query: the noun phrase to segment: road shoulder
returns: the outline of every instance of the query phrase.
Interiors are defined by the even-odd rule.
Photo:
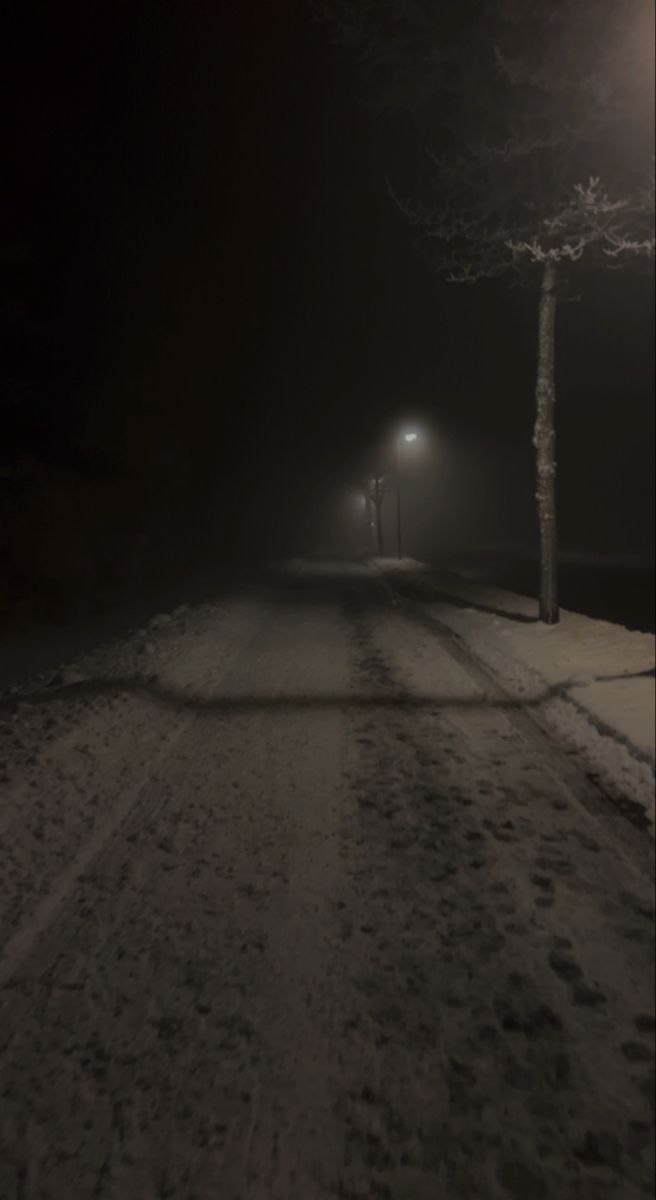
[[[416,562],[373,559],[372,564],[399,598],[417,605],[426,616],[449,630],[484,667],[491,671],[512,697],[529,708],[539,724],[574,752],[584,756],[600,786],[612,792],[615,798],[639,805],[649,826],[654,829],[654,777],[655,739],[654,636],[564,610],[559,624],[550,628],[537,621],[535,601],[480,582],[431,570]]]

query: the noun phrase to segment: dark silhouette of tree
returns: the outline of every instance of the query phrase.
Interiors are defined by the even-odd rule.
[[[557,569],[555,416],[555,331],[558,300],[572,297],[573,270],[582,262],[613,270],[654,256],[653,100],[653,11],[643,0],[501,0],[436,4],[426,0],[316,0],[315,10],[356,53],[381,108],[414,110],[431,141],[427,186],[420,199],[401,196],[395,182],[388,187],[404,216],[436,246],[436,267],[449,282],[469,285],[506,275],[512,282],[539,286],[535,422],[536,492],[540,534],[540,619],[551,624],[558,620]]]
[[[368,490],[367,494],[375,514],[375,532],[376,536],[377,552],[380,557],[384,557],[384,535],[382,517],[382,508],[386,487],[386,481],[384,477],[380,476],[374,476],[368,480]]]

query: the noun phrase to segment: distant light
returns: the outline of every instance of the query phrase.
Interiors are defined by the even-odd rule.
[[[403,441],[410,443],[417,441],[418,436],[416,432],[408,432],[403,435]]]

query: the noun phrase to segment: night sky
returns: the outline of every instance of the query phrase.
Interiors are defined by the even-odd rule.
[[[413,136],[406,117],[387,119],[365,105],[356,66],[315,21],[303,0],[268,5],[136,2],[128,4],[5,5],[3,49],[11,144],[4,161],[2,463],[45,462],[89,482],[119,478],[126,512],[151,524],[177,522],[178,533],[201,527],[218,553],[283,551],[306,538],[323,484],[355,486],[390,427],[407,418],[424,420],[453,462],[481,444],[498,463],[517,460],[514,509],[530,514],[536,296],[487,283],[473,290],[441,283],[423,246],[390,202],[384,176],[399,177]],[[564,543],[593,550],[645,550],[650,544],[653,354],[651,276],[632,272],[582,278],[583,301],[560,310],[557,349],[561,529]]]

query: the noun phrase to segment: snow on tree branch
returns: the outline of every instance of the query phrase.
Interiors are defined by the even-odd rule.
[[[447,96],[436,134],[437,149],[426,152],[432,168],[418,199],[401,198],[397,189],[388,183],[389,194],[405,218],[437,251],[436,264],[447,281],[469,283],[507,273],[520,277],[537,264],[574,264],[589,257],[610,270],[654,253],[654,187],[645,185],[652,153],[645,96],[635,90],[630,55],[638,37],[631,23],[633,9],[608,0],[486,0],[435,5],[433,0],[313,0],[341,28],[341,36],[355,36],[364,66],[388,90],[384,103],[394,108],[402,96],[427,96],[431,87]],[[423,72],[432,76],[426,83],[416,77]]]
[[[635,229],[640,217],[649,219],[654,204],[646,196],[611,199],[603,189],[599,178],[591,177],[586,184],[575,184],[573,188],[574,199],[542,222],[542,231],[528,241],[510,237],[506,244],[516,259],[524,256],[534,263],[578,261],[587,250],[597,247],[608,257],[617,259],[624,254],[649,256],[654,254],[654,236],[647,234],[641,238],[630,232]]]
[[[609,245],[603,247],[603,253],[610,258],[617,258],[624,254],[653,257],[655,250],[655,239],[653,235],[640,241],[623,236],[609,234],[606,238]]]

